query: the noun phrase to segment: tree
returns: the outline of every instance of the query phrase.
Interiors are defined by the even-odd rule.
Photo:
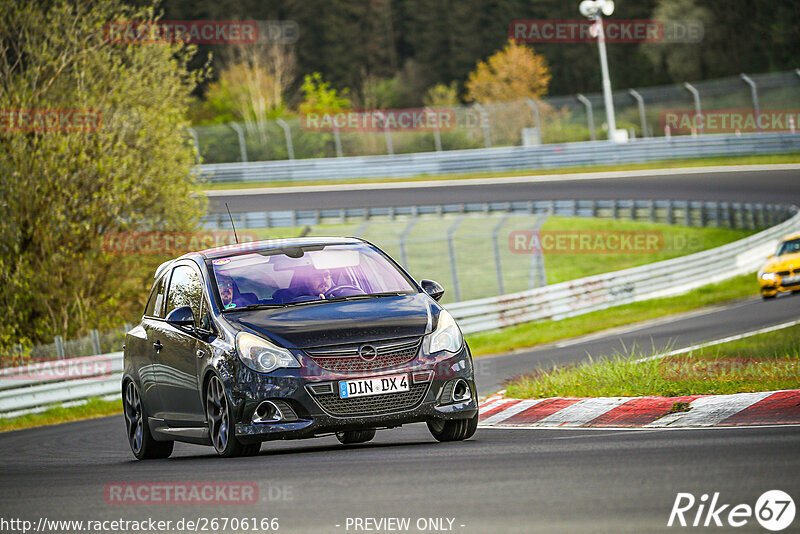
[[[714,58],[701,43],[647,43],[642,46],[643,51],[653,63],[669,73],[671,79],[678,82],[701,79],[708,74],[709,68],[714,62]],[[689,21],[702,23],[705,28],[712,28],[712,16],[709,10],[697,4],[695,0],[661,0],[653,14],[653,19],[668,23],[673,21],[678,22]]]
[[[532,48],[518,44],[510,39],[504,49],[494,54],[486,62],[480,61],[470,75],[466,85],[467,91],[466,99],[470,101],[485,102],[492,102],[516,100],[527,98],[538,98],[546,94],[551,76],[546,61],[543,56],[537,55]]]
[[[304,114],[316,112],[326,112],[342,110],[350,108],[350,102],[347,97],[348,91],[345,90],[340,93],[335,89],[330,86],[330,82],[324,81],[321,74],[317,72],[310,75],[306,75],[301,89],[304,96],[303,101],[299,107],[299,111]]]
[[[122,5],[121,0],[55,0],[44,6],[35,0],[0,0],[0,109],[7,113],[0,125],[0,273],[0,306],[5,311],[0,327],[0,345],[25,339],[31,342],[51,341],[54,334],[70,336],[89,328],[117,326],[141,313],[156,259],[111,256],[102,248],[103,237],[111,233],[144,230],[191,231],[204,211],[204,201],[193,193],[196,183],[191,171],[196,157],[186,132],[189,95],[201,73],[188,74],[185,63],[194,50],[177,44],[112,44],[105,39],[103,29],[106,21],[155,19],[152,8],[136,9]],[[19,122],[26,110],[43,110],[60,116],[75,108],[98,119],[92,127],[69,128],[57,125],[38,130]]]
[[[442,84],[438,84],[430,88],[423,99],[423,105],[430,107],[435,107],[456,106],[460,104],[458,93],[457,82],[452,82],[448,85]]]

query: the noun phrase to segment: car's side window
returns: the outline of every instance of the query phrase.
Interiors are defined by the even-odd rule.
[[[162,276],[154,286],[145,309],[145,316],[156,317],[163,317],[164,286],[166,277]]]
[[[195,319],[198,320],[201,316],[202,282],[199,274],[196,270],[189,266],[177,266],[173,271],[167,299],[167,307],[168,313],[176,308],[183,306],[191,306]]]

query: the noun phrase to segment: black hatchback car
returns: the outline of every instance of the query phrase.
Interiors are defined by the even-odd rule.
[[[371,441],[377,430],[423,421],[438,441],[465,440],[474,434],[479,419],[472,356],[453,317],[436,302],[445,291],[434,281],[415,282],[404,269],[374,245],[355,238],[300,238],[249,243],[190,253],[160,266],[141,323],[126,334],[122,388],[126,430],[132,451],[138,459],[169,457],[175,440],[213,446],[221,456],[256,455],[263,440],[311,438],[334,433],[343,444]]]

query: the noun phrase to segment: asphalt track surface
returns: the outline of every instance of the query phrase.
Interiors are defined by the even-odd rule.
[[[225,460],[215,457],[212,448],[178,444],[171,460],[134,462],[125,437],[121,415],[110,417],[0,434],[0,519],[25,519],[36,523],[41,519],[111,520],[277,517],[281,532],[357,532],[346,528],[348,518],[411,518],[410,532],[417,532],[417,519],[452,518],[452,532],[665,532],[685,529],[666,526],[677,492],[719,494],[719,503],[755,505],[758,496],[769,489],[781,489],[800,501],[800,426],[669,430],[626,430],[479,429],[474,438],[462,443],[436,444],[422,424],[379,432],[373,443],[343,447],[332,437],[303,441],[266,443],[257,457]],[[799,318],[800,296],[790,296],[768,302],[752,299],[717,308],[508,355],[478,358],[476,362],[480,393],[487,394],[501,386],[503,380],[538,367],[570,362],[638,347],[650,349],[677,348]],[[554,183],[534,188],[538,198],[551,199],[559,189],[569,198],[667,198],[799,202],[798,171],[729,177],[736,194],[726,192],[724,177],[705,176],[680,183],[665,183],[663,178],[639,185],[621,180],[611,190],[589,181],[574,189]],[[104,493],[105,484],[127,482],[186,482],[233,481],[257,483],[259,499],[255,505],[123,505],[107,503]],[[469,187],[427,192],[425,203],[468,201]],[[491,187],[483,193],[497,199],[521,198],[508,190],[496,191]],[[752,517],[746,526],[735,531],[764,532]],[[415,194],[395,200],[397,205],[422,203]],[[281,199],[281,207],[309,207]],[[800,530],[798,518],[786,532]],[[686,517],[692,521],[696,505]],[[20,532],[5,526],[3,532]]]
[[[300,192],[243,195],[218,191],[210,199],[210,211],[225,214],[225,201],[233,212],[275,211],[291,209],[307,209],[425,205],[457,203],[576,199],[581,200],[632,199],[729,201],[736,202],[792,203],[800,205],[800,168],[780,170],[691,172],[662,175],[652,173],[623,178],[520,182],[472,185],[453,185],[442,180],[443,186],[411,187],[382,184],[378,190],[343,185],[335,190],[315,191],[312,186]]]

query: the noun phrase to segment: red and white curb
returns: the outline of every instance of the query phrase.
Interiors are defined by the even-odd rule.
[[[769,392],[743,393],[724,395],[695,395],[679,397],[622,397],[519,399],[506,398],[502,392],[487,398],[479,406],[480,415],[479,426],[486,427],[573,428],[578,427],[619,428],[671,428],[789,424],[800,424],[800,390],[783,390]],[[673,406],[677,403],[688,403],[689,410],[671,413]]]

